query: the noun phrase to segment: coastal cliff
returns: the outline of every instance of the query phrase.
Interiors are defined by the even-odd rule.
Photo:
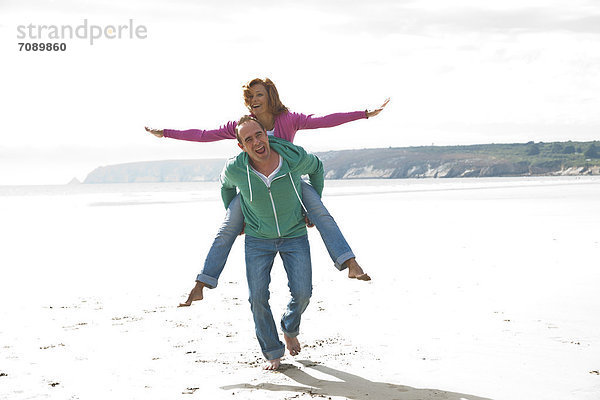
[[[600,175],[600,142],[570,142],[536,143],[531,142],[522,144],[493,144],[462,146],[435,146],[331,151],[316,154],[324,164],[326,179],[411,178],[501,177],[506,176],[563,175]],[[99,167],[88,175],[83,183],[175,182],[194,181],[217,181],[225,159],[212,159],[210,160],[173,160],[130,163]]]

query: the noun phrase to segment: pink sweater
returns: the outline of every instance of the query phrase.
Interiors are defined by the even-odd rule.
[[[337,113],[319,117],[291,112],[285,112],[275,117],[274,132],[274,136],[293,142],[296,132],[302,129],[312,129],[332,127],[360,119],[367,118],[365,110],[346,113]],[[231,121],[217,129],[211,130],[200,130],[196,129],[182,130],[164,129],[164,136],[171,138],[190,141],[207,142],[216,141],[226,139],[235,139],[235,129],[237,122]]]

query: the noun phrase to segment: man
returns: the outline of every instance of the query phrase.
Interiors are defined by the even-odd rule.
[[[311,184],[320,196],[323,188],[323,166],[317,157],[283,139],[268,136],[263,126],[254,117],[246,116],[241,118],[236,127],[237,144],[243,151],[237,158],[229,160],[221,175],[222,196],[226,209],[236,194],[236,188],[240,190],[241,206],[245,221],[245,253],[249,298],[255,324],[256,335],[264,356],[269,362],[264,369],[278,369],[285,348],[279,337],[269,304],[269,293],[270,273],[276,253],[280,254],[287,274],[291,297],[280,324],[287,347],[291,355],[297,355],[301,349],[298,338],[301,316],[308,304],[312,293],[312,277],[310,254],[301,196],[300,177],[307,173]],[[194,300],[202,299],[202,283],[198,281],[187,302],[181,305],[188,305]]]

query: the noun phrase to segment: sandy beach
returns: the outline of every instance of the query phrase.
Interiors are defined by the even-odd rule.
[[[238,239],[217,288],[205,291],[205,299],[185,309],[176,306],[185,300],[224,213],[217,184],[80,185],[60,187],[0,188],[1,229],[0,332],[0,399],[312,399],[470,399],[562,399],[593,400],[600,399],[600,299],[598,295],[600,243],[600,179],[592,177],[483,179],[326,181],[324,200],[372,280],[367,283],[350,280],[333,267],[316,229],[310,229],[314,293],[301,325],[302,352],[297,357],[286,356],[279,372],[264,371],[248,303],[242,240]],[[270,304],[277,319],[289,298],[285,275],[280,260],[274,265]]]

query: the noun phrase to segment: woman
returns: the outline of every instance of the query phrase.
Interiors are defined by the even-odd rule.
[[[291,112],[282,103],[272,80],[256,78],[243,86],[244,101],[247,108],[267,130],[269,135],[273,135],[293,142],[297,130],[331,127],[359,119],[373,117],[379,114],[388,103],[388,98],[379,109],[334,114],[318,117]],[[302,183],[302,198],[307,210],[307,223],[313,222],[317,227],[336,267],[340,270],[348,268],[348,277],[367,281],[371,279],[362,269],[334,220],[324,206],[315,190],[308,183]],[[217,286],[219,276],[223,269],[231,247],[237,236],[243,232],[243,217],[238,196],[231,203],[227,211],[226,218],[219,231],[208,254],[202,271],[197,277],[197,284],[190,294],[187,301],[179,306],[189,306],[194,300],[202,300],[203,296],[202,292],[204,285],[213,288]],[[145,127],[147,131],[158,137],[166,137],[183,140],[207,142],[225,139],[235,139],[235,130],[236,122],[230,122],[216,130],[199,130],[193,129],[181,131],[168,129],[160,130]]]

